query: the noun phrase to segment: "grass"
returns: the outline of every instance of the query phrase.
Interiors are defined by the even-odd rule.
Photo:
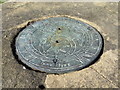
[[[5,2],[1,2],[0,0],[0,4],[3,3]]]
[[[0,4],[5,2],[7,0],[0,0]]]

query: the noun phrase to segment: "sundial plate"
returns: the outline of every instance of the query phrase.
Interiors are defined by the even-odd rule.
[[[73,19],[68,17],[64,17],[60,16],[62,17],[53,17],[46,19],[34,22],[35,23],[31,24],[24,29],[20,32],[16,39],[16,52],[20,60],[27,65],[32,68],[38,70],[49,73],[63,73],[76,70],[81,69],[90,64],[98,57],[102,49],[102,45],[103,43],[101,35],[100,35],[96,29],[89,25],[79,20]]]

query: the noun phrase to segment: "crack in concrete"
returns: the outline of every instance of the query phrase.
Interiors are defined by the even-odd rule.
[[[92,69],[100,75],[105,79],[114,85],[118,88],[120,87],[114,83],[114,82],[109,79],[104,75],[99,72],[95,69],[91,67],[90,68]]]
[[[26,5],[28,2],[25,2],[23,3],[23,2],[19,2],[18,6],[16,5],[16,7],[13,7],[9,9],[12,9],[11,11],[5,15],[6,16],[10,15],[10,14],[13,14],[14,10],[18,9],[19,8]],[[4,6],[5,4],[8,4],[13,2],[4,2],[2,6]],[[16,2],[14,2],[15,4]],[[15,6],[14,4],[13,6]],[[30,3],[30,2],[29,3]],[[21,3],[21,4],[20,3]],[[20,4],[20,5],[19,4]]]

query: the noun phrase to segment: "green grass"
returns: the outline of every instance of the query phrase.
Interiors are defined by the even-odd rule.
[[[5,2],[1,2],[0,0],[0,4],[3,3]]]
[[[0,4],[5,2],[7,0],[0,0]]]

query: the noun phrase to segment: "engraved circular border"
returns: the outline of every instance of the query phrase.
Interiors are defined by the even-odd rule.
[[[69,66],[68,70],[66,70],[68,69],[64,70],[59,69],[61,70],[56,69],[58,70],[52,69],[54,70],[42,67],[37,67],[31,63],[29,62],[28,64],[27,60],[26,62],[22,56],[20,56],[20,54],[18,50],[17,39],[18,41],[19,36],[20,36],[22,31],[19,33],[16,39],[15,46],[16,44],[16,52],[19,58],[23,63],[27,65],[33,69],[38,70],[49,73],[66,73],[67,72],[79,70],[84,68],[90,65],[94,62],[97,60],[95,59],[99,59],[98,58],[101,54],[102,53],[104,44],[102,35],[93,27],[90,25],[82,21],[78,20],[79,21],[85,24],[90,26],[90,27],[94,28],[94,29],[100,36],[101,43],[99,47],[100,48],[98,53],[97,51],[96,57],[92,60],[90,61],[92,62],[88,62],[90,63],[84,66],[79,66],[76,68],[70,68]],[[49,17],[45,19],[51,18]],[[69,18],[71,17],[66,17]],[[76,18],[75,20],[77,21]],[[60,17],[62,17],[61,15]],[[71,19],[73,19],[72,17]],[[65,17],[65,16],[64,15],[64,17]],[[54,18],[54,17],[53,16],[53,18]],[[44,19],[43,18],[43,20],[44,20]]]

